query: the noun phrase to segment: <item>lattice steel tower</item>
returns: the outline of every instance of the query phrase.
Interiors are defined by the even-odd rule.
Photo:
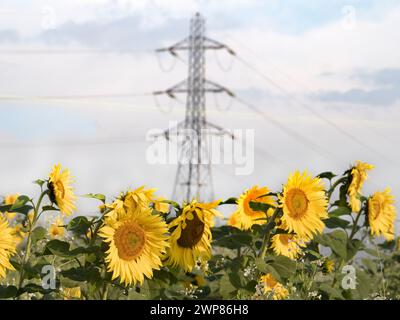
[[[206,92],[218,93],[223,92],[233,96],[232,92],[226,88],[205,79],[206,63],[206,50],[214,49],[226,49],[229,53],[234,54],[232,50],[223,44],[205,36],[205,19],[197,12],[190,22],[190,36],[168,48],[158,49],[157,52],[167,51],[176,57],[179,50],[188,50],[188,75],[187,79],[164,91],[155,92],[155,94],[167,94],[174,99],[176,93],[186,93],[186,112],[185,119],[174,128],[166,130],[164,134],[167,139],[172,135],[178,135],[182,141],[179,148],[180,154],[172,198],[177,201],[189,201],[194,198],[204,201],[210,201],[213,197],[211,166],[207,140],[207,136],[211,134],[223,134],[228,133],[218,126],[210,123],[206,119]]]

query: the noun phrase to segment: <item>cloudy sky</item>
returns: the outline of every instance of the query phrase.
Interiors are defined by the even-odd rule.
[[[343,172],[357,159],[377,165],[365,187],[365,195],[389,185],[400,199],[399,163],[400,107],[400,3],[394,0],[268,0],[113,0],[61,0],[53,1],[1,0],[0,12],[0,195],[17,192],[36,194],[31,181],[46,176],[52,164],[59,162],[71,170],[76,180],[76,193],[81,194],[90,192],[103,193],[110,197],[129,187],[145,185],[158,188],[160,195],[168,196],[172,193],[176,164],[151,164],[145,156],[150,144],[144,137],[151,129],[166,129],[171,121],[181,121],[185,115],[184,96],[175,101],[163,96],[156,101],[150,93],[170,87],[187,77],[187,53],[180,51],[178,60],[167,54],[154,54],[155,49],[173,44],[187,36],[190,18],[197,10],[207,18],[207,37],[223,42],[236,52],[236,58],[221,50],[207,53],[207,78],[233,90],[239,98],[252,105],[252,109],[225,95],[207,95],[207,117],[212,122],[229,129],[252,129],[255,135],[254,168],[249,175],[235,175],[235,165],[216,165],[212,168],[215,197],[222,198],[239,194],[244,189],[254,184],[265,185],[273,189],[279,188],[293,169],[308,169],[314,174],[324,171]],[[79,213],[93,213],[96,204],[86,199],[78,199]]]

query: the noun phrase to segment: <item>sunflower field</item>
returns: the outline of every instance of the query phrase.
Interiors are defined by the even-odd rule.
[[[195,200],[181,204],[156,195],[155,189],[140,188],[124,191],[113,199],[106,199],[105,195],[92,193],[83,196],[93,199],[98,215],[76,214],[76,198],[70,172],[56,164],[47,177],[34,182],[41,191],[37,200],[27,195],[12,194],[3,198],[0,207],[0,299],[45,299],[113,300],[170,299],[262,300],[400,299],[400,244],[394,229],[396,214],[393,197],[389,188],[364,196],[362,189],[372,165],[358,161],[340,176],[328,171],[315,176],[307,172],[296,171],[290,174],[280,190],[271,190],[264,186],[253,186],[237,197],[204,203]],[[228,206],[232,213],[227,219],[218,211],[223,206]]]

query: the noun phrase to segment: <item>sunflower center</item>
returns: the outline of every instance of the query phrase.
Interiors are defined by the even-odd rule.
[[[144,231],[137,223],[131,222],[126,222],[118,228],[115,232],[114,237],[114,241],[117,248],[119,257],[124,260],[130,261],[136,258],[140,255],[144,248],[146,240],[146,236]]]
[[[299,189],[293,189],[288,192],[287,197],[286,204],[289,210],[289,213],[292,218],[300,218],[304,215],[308,208],[308,205],[309,201],[303,191]]]
[[[177,240],[177,244],[181,247],[186,248],[191,248],[197,244],[201,239],[203,235],[205,224],[200,220],[195,212],[193,212],[194,219],[190,220],[186,220],[186,228],[182,229],[180,238]]]

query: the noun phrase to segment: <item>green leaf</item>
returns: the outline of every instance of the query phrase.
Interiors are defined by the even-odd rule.
[[[46,237],[47,231],[45,228],[41,227],[36,227],[32,232],[32,243],[36,243],[37,241],[41,240]]]
[[[24,206],[30,199],[29,197],[25,195],[20,195],[22,196],[19,196],[11,207],[10,210],[11,212],[15,212],[18,209]]]
[[[24,205],[16,209],[12,210],[12,205],[0,205],[0,212],[13,212],[20,213],[24,215],[27,215],[33,208],[32,206],[28,205]]]
[[[338,217],[344,215],[348,215],[352,212],[350,208],[346,206],[340,206],[333,210],[328,213],[329,217]]]
[[[56,240],[52,240],[47,243],[44,252],[44,254],[51,254],[59,256],[68,256],[69,252],[70,244],[67,242],[55,239]]]
[[[239,233],[236,233],[224,236],[213,242],[214,246],[227,247],[225,248],[235,249],[240,248],[244,246],[250,246],[252,243],[252,237],[250,234],[243,232]]]
[[[326,234],[318,235],[314,238],[316,242],[317,242],[324,246],[329,247],[331,248],[334,253],[344,260],[346,259],[347,253],[347,236],[345,232],[341,230],[336,230],[331,233]]]
[[[269,204],[263,203],[262,202],[250,201],[249,204],[251,209],[255,211],[261,211],[266,213],[270,208],[275,208],[275,207]]]
[[[349,224],[350,222],[339,218],[337,217],[331,217],[325,220],[324,219],[325,226],[331,229],[340,228],[346,228]]]
[[[338,175],[333,174],[332,172],[331,172],[324,172],[320,174],[316,177],[318,177],[322,179],[324,178],[330,180]]]
[[[228,299],[232,298],[237,290],[232,284],[230,280],[230,278],[228,274],[224,274],[220,280],[219,285],[219,292],[223,298],[224,299]]]
[[[232,197],[220,203],[219,205],[233,204],[237,204],[237,201],[238,199],[234,197]]]
[[[32,283],[30,283],[26,285],[17,293],[21,294],[25,292],[30,293],[36,293],[47,294],[55,291],[59,291],[56,289],[45,289],[40,285]]]
[[[72,231],[78,234],[86,234],[86,233],[91,225],[91,222],[84,216],[78,216],[70,221],[67,226],[67,230]]]
[[[271,265],[277,272],[282,278],[288,278],[295,273],[296,269],[296,262],[287,257],[283,256],[278,256],[273,258],[275,260],[270,263]]]
[[[41,188],[43,185],[46,181],[40,179],[36,179],[38,180],[33,181],[33,183],[39,185]]]
[[[280,274],[274,269],[272,265],[267,264],[264,260],[260,258],[256,258],[255,263],[256,266],[259,271],[265,274],[271,273],[274,278],[278,281],[280,282],[281,281]]]
[[[348,261],[352,259],[363,247],[363,242],[357,239],[354,239],[350,241],[352,242],[347,242],[347,248],[346,261]]]
[[[329,297],[333,299],[338,299],[343,300],[344,298],[341,291],[338,289],[331,286],[333,285],[326,283],[322,283],[319,288],[319,289],[327,294],[328,294]]]
[[[0,299],[6,299],[11,298],[16,296],[18,291],[17,287],[13,286],[6,286],[0,285]]]
[[[345,232],[338,230],[335,231],[327,235],[330,239],[330,248],[339,256],[343,259],[345,260],[347,255],[347,236]]]
[[[102,194],[98,194],[88,193],[90,194],[86,194],[81,197],[91,198],[99,200],[104,203],[105,203],[106,199],[106,196]]]
[[[50,205],[47,205],[42,207],[42,211],[60,211],[59,209],[55,207]]]

